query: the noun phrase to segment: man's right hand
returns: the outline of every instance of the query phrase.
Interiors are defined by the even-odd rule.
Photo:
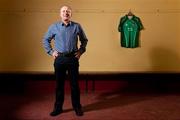
[[[56,59],[54,58],[58,57],[58,52],[56,51],[55,50],[52,54],[53,58]]]

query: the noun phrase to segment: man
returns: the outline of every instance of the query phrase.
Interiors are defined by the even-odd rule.
[[[83,114],[82,107],[80,103],[80,91],[78,83],[79,69],[79,60],[82,54],[86,51],[86,47],[88,40],[79,23],[78,23],[71,21],[72,13],[72,9],[68,6],[62,6],[60,10],[60,13],[61,21],[54,24],[49,27],[48,31],[45,35],[43,39],[43,44],[46,51],[46,52],[54,58],[54,67],[56,79],[56,97],[54,106],[54,110],[50,113],[51,116],[55,116],[60,114],[63,113],[64,92],[64,84],[67,70],[70,77],[71,93],[71,97],[73,109],[74,109],[77,116],[82,116]],[[79,39],[81,43],[79,49],[77,43]],[[54,41],[54,47],[52,47],[51,42],[52,38]]]

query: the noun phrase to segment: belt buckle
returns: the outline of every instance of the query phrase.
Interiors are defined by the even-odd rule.
[[[65,52],[67,53],[63,53],[65,57],[72,57],[74,54],[74,52]]]
[[[64,56],[66,57],[70,57],[70,53],[65,53]]]

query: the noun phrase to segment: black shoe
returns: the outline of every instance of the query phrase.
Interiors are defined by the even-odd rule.
[[[74,109],[77,116],[83,116],[83,114],[84,114],[82,109],[80,108],[76,108]]]
[[[57,109],[53,110],[50,114],[50,116],[56,116],[64,112],[62,111],[64,110],[58,110]]]

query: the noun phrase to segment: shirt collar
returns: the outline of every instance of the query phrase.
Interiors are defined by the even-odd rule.
[[[65,25],[61,20],[60,24],[63,26],[65,26]],[[67,26],[71,25],[73,23],[70,21]]]
[[[132,15],[132,19],[131,17],[132,20],[135,16],[136,15]],[[126,19],[128,19],[128,15],[124,15],[126,16]]]

